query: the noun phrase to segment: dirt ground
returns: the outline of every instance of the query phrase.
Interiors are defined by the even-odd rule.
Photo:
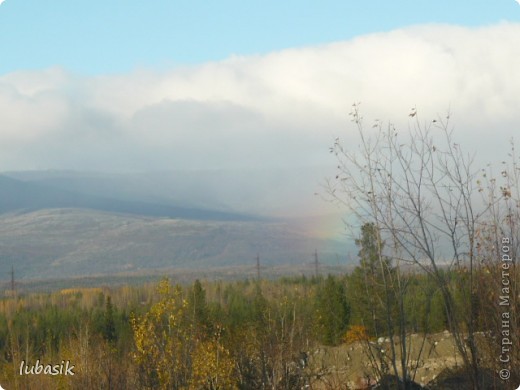
[[[390,339],[381,338],[372,342],[356,342],[335,347],[321,347],[312,352],[309,358],[309,369],[317,379],[313,384],[312,389],[366,389],[375,386],[379,377],[377,370],[381,370],[381,361],[386,361],[391,364],[388,358],[392,353]],[[456,380],[456,374],[452,375],[454,379],[453,387],[449,386],[446,381],[444,387],[434,384],[449,373],[457,373],[463,365],[463,360],[456,347],[454,339],[450,333],[446,331],[445,332],[429,335],[414,334],[409,337],[407,343],[407,348],[410,352],[408,366],[412,368],[410,375],[412,380],[418,384],[417,388],[452,388],[460,390],[464,389],[463,379]],[[398,365],[400,365],[400,355],[397,351],[398,347],[398,339],[394,339],[394,344],[397,355]],[[389,366],[386,372],[390,375],[394,373],[393,367]],[[502,388],[500,383],[489,388]],[[401,371],[398,366],[398,372],[401,377]]]

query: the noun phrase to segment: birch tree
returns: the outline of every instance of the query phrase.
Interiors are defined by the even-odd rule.
[[[475,208],[477,170],[473,169],[473,158],[463,152],[459,144],[455,142],[448,116],[422,123],[415,108],[410,114],[410,129],[402,134],[391,124],[385,126],[380,120],[367,129],[360,114],[359,105],[355,104],[350,115],[357,131],[358,148],[347,146],[338,138],[329,151],[335,155],[338,164],[335,178],[327,181],[327,192],[334,201],[347,207],[353,217],[349,220],[354,228],[370,222],[380,233],[375,245],[378,261],[383,271],[385,258],[391,258],[396,274],[384,274],[385,305],[390,308],[392,297],[396,298],[399,313],[395,317],[386,309],[386,330],[390,338],[399,337],[398,351],[392,350],[393,371],[397,375],[400,370],[406,380],[411,368],[408,363],[406,315],[403,298],[406,290],[406,279],[403,272],[419,268],[434,280],[442,295],[449,328],[470,375],[473,388],[479,388],[479,371],[478,348],[474,336],[476,329],[476,289],[475,272],[478,223],[489,207]],[[451,272],[466,273],[468,287],[462,308],[454,297],[454,287],[447,276]]]

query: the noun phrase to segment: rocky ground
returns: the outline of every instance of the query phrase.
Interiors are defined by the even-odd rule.
[[[357,342],[334,347],[321,347],[312,353],[309,360],[309,368],[318,379],[312,389],[356,389],[385,388],[377,385],[379,376],[377,371],[382,369],[381,361],[387,361],[389,366],[387,373],[391,375],[394,371],[388,358],[392,353],[390,339],[381,338],[373,342]],[[442,389],[446,390],[453,389],[462,390],[468,387],[468,379],[460,373],[463,363],[462,358],[457,350],[453,336],[448,331],[427,336],[415,334],[410,337],[407,346],[410,358],[408,364],[411,369],[410,375],[415,384],[413,388]],[[482,373],[486,378],[486,382],[490,389],[507,389],[508,385],[494,378],[491,370]],[[398,340],[394,340],[394,347],[398,348]],[[400,363],[400,354],[397,353],[398,366]],[[402,372],[398,367],[399,376]]]

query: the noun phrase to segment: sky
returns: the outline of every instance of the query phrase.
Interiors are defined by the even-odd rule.
[[[369,121],[376,118],[408,128],[410,107],[415,107],[425,122],[449,111],[461,143],[484,159],[493,159],[504,153],[509,139],[517,133],[520,116],[520,5],[515,0],[445,1],[237,1],[126,1],[4,0],[0,5],[0,171],[51,169],[134,171],[177,169],[268,169],[334,166],[327,151],[337,136],[344,137],[346,143],[355,142],[348,114],[352,103],[361,102],[363,115]]]
[[[412,25],[432,23],[452,24],[471,27],[486,26],[506,20],[519,22],[519,6],[514,0],[440,1],[413,0],[392,2],[377,0],[368,2],[343,0],[333,1],[290,0],[284,1],[243,1],[239,0],[195,1],[155,0],[151,2],[133,0],[89,1],[63,1],[5,0],[0,15],[0,43],[3,53],[0,68],[0,74],[27,69],[44,69],[55,65],[84,75],[121,73],[143,68],[167,70],[175,66],[223,60],[234,55],[259,55],[290,48],[299,48],[347,40],[362,35],[387,31]]]

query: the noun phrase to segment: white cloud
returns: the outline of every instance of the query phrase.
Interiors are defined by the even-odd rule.
[[[22,71],[0,76],[0,166],[4,169],[55,168],[124,170],[129,169],[165,169],[183,167],[290,166],[330,163],[327,148],[336,135],[347,134],[351,128],[347,115],[352,102],[361,101],[365,118],[378,118],[405,124],[409,108],[416,105],[423,120],[428,120],[450,108],[461,137],[472,147],[495,145],[504,147],[520,119],[518,104],[520,52],[516,49],[520,36],[520,24],[503,24],[475,29],[441,25],[418,26],[315,47],[286,50],[263,56],[233,57],[221,62],[175,69],[160,73],[142,70],[130,74],[84,77],[70,74],[58,68],[39,71]],[[473,136],[477,131],[483,142]]]

